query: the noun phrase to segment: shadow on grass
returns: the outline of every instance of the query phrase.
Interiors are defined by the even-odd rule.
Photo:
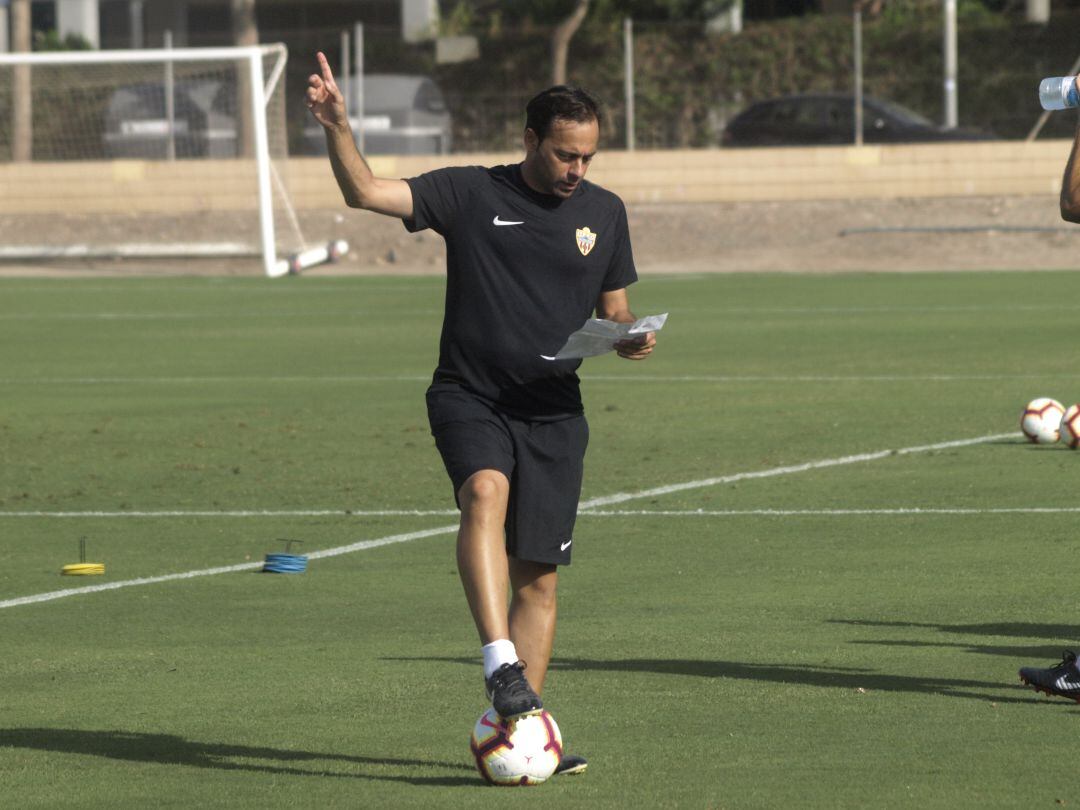
[[[1027,638],[1042,638],[1056,641],[1074,639],[1080,639],[1080,626],[1068,624],[1043,624],[1018,622],[970,624],[948,624],[901,621],[887,621],[844,619],[830,619],[827,623],[873,627],[930,629],[953,634],[998,636]]]
[[[928,629],[942,633],[966,636],[988,636],[1054,640],[1055,644],[1018,645],[996,644],[981,644],[973,642],[944,640],[940,641],[881,639],[857,640],[849,643],[873,646],[895,646],[963,649],[971,653],[1033,659],[1059,659],[1064,648],[1080,644],[1080,627],[1073,625],[1039,624],[1018,622],[971,624],[946,624],[915,622],[832,619],[828,623],[875,628]],[[1033,665],[1042,665],[1032,660]]]
[[[866,668],[828,667],[785,663],[752,663],[712,660],[674,659],[626,659],[610,660],[571,658],[552,659],[551,670],[572,671],[636,672],[664,675],[728,679],[853,690],[933,694],[998,703],[1031,703],[1035,698],[1023,699],[1001,694],[984,694],[971,690],[1002,690],[1001,682],[956,678],[933,678],[880,672]],[[382,660],[439,660],[476,666],[475,658],[388,658]]]
[[[459,763],[383,757],[369,757],[192,741],[173,735],[118,731],[35,728],[0,729],[0,748],[8,747],[96,756],[126,761],[283,775],[348,778],[397,782],[423,786],[486,786],[471,766]],[[268,760],[275,763],[327,762],[400,769],[436,768],[471,772],[468,776],[423,776],[339,770],[307,769],[279,764],[262,764],[234,760]]]
[[[868,646],[949,649],[957,649],[976,654],[1005,656],[1014,658],[1031,659],[1033,664],[1044,659],[1048,661],[1060,658],[1063,647],[1059,646],[1040,645],[1022,646],[985,645],[962,642],[933,641],[864,639],[851,641],[851,644]]]

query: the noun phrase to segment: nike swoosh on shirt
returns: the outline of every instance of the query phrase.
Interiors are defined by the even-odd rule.
[[[569,548],[573,541],[571,540],[567,541],[564,543],[560,544],[560,550],[564,551],[568,548]]]
[[[501,220],[497,214],[492,221],[495,226],[508,226],[524,224],[524,221],[509,221]]]

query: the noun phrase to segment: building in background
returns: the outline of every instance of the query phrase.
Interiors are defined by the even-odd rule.
[[[173,45],[177,47],[222,45],[231,43],[231,5],[229,0],[32,0],[32,24],[35,32],[56,31],[60,39],[75,37],[95,48],[114,49],[162,47],[166,31],[171,32]],[[433,37],[438,20],[438,0],[257,0],[257,20],[264,41],[287,33],[314,29],[349,28],[359,22],[381,28],[397,28],[408,42]],[[8,49],[8,12],[11,0],[0,0],[0,52]]]

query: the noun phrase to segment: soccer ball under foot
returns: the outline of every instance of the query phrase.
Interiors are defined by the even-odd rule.
[[[489,784],[501,786],[528,786],[541,784],[553,774],[562,756],[562,740],[559,728],[551,714],[545,710],[535,714],[506,719],[499,716],[492,707],[477,720],[472,733],[470,745],[479,772]]]

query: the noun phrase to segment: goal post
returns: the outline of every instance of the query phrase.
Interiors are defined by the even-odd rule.
[[[281,44],[244,47],[193,48],[0,54],[0,259],[260,256],[265,274],[272,276],[288,273],[288,257],[307,249],[287,188],[287,103],[284,84],[287,49]]]

